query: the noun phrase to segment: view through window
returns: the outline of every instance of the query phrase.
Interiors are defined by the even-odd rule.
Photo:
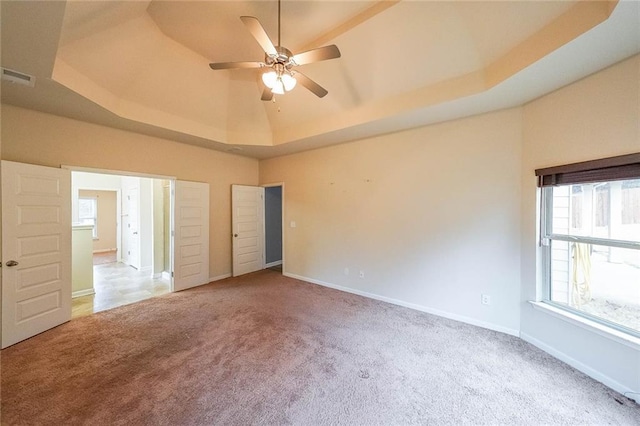
[[[98,238],[97,229],[97,198],[89,198],[83,197],[79,199],[78,207],[79,219],[82,224],[89,225],[93,225],[93,237],[94,239]]]
[[[543,186],[542,243],[543,247],[548,301],[566,308],[611,324],[618,328],[640,335],[640,178],[632,179],[550,186]]]

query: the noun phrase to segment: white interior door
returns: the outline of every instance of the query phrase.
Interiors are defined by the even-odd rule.
[[[71,315],[71,182],[69,170],[2,161],[2,349],[70,320]]]
[[[260,187],[237,185],[232,185],[232,203],[233,277],[263,269],[264,265],[264,188]]]
[[[176,181],[175,190],[175,202],[174,207],[175,211],[174,260],[174,291],[178,291],[208,283],[209,279],[209,184],[196,182]]]

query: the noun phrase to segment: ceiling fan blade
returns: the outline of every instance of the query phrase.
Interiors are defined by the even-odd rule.
[[[328,91],[318,84],[305,75],[297,71],[296,71],[294,76],[298,82],[317,96],[321,98],[327,95]]]
[[[277,56],[278,52],[264,29],[260,23],[257,18],[249,16],[241,16],[240,18],[250,32],[265,52],[268,55]]]
[[[214,70],[230,69],[251,68],[259,68],[265,66],[265,64],[261,62],[224,62],[220,63],[210,63],[210,68]]]
[[[270,101],[272,100],[274,95],[273,94],[270,88],[265,87],[262,94],[261,99],[263,101]]]
[[[293,56],[292,60],[298,65],[301,65],[340,57],[341,53],[336,45],[329,45],[297,54]]]

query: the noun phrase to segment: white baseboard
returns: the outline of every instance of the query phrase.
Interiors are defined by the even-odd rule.
[[[362,296],[401,306],[423,312],[458,321],[488,329],[519,337],[520,335],[518,330],[513,329],[468,317],[439,310],[408,302],[346,287],[341,286],[286,272],[283,272],[283,275],[311,283]]]
[[[158,279],[162,278],[162,273],[154,273],[152,276],[153,279]]]
[[[278,260],[280,261],[276,261],[268,263],[265,266],[265,268],[268,268],[281,265],[283,264],[282,260]]]
[[[169,280],[171,279],[171,275],[170,272],[164,271],[160,274],[162,279]]]
[[[153,269],[152,266],[145,266],[147,267],[143,267],[138,270],[141,272],[152,272]]]
[[[574,368],[620,393],[636,401],[636,403],[640,403],[640,396],[631,389],[621,384],[615,380],[607,376],[583,363],[545,343],[525,333],[520,333],[520,338],[544,351]]]
[[[112,252],[116,252],[118,250],[115,248],[108,248],[110,249],[105,249],[93,250],[94,255],[95,254],[102,253]]]
[[[89,288],[91,289],[78,290],[73,292],[72,294],[72,298],[75,298],[84,296],[96,294],[93,288]]]
[[[231,273],[226,273],[228,274],[223,274],[218,276],[209,278],[209,282],[213,282],[217,281],[231,277]]]

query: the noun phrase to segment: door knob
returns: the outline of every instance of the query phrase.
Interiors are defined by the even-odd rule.
[[[234,237],[238,237],[238,236],[237,232],[235,235],[234,233]]]
[[[13,260],[9,260],[11,261],[6,262],[6,266],[9,267],[17,266],[20,263],[18,262]]]

